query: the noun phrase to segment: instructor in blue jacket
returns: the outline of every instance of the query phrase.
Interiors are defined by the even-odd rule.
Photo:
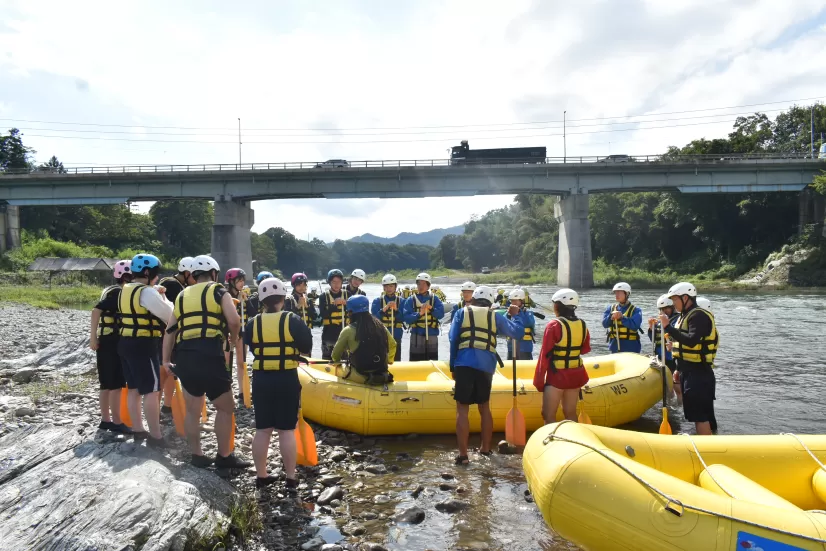
[[[611,353],[624,352],[641,353],[640,331],[642,320],[642,310],[630,302],[631,287],[628,283],[620,282],[615,285],[613,289],[616,303],[607,307],[604,313],[602,324],[607,330],[607,336],[609,347]]]

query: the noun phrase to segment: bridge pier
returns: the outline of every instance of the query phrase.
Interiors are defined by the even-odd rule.
[[[20,238],[20,221],[19,206],[10,205],[0,202],[0,252],[20,247],[21,243]]]
[[[559,223],[558,262],[558,270],[557,283],[560,287],[570,287],[578,290],[594,287],[590,233],[589,212],[589,194],[578,193],[560,198],[554,206],[554,214]]]
[[[222,273],[231,268],[235,267],[242,268],[247,274],[247,283],[254,281],[253,274],[250,230],[254,223],[254,213],[248,201],[241,201],[217,197],[214,203],[214,219],[211,242],[211,254],[221,267]],[[223,282],[223,274],[219,279]]]

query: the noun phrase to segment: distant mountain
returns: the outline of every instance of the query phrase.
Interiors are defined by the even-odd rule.
[[[393,237],[389,238],[381,237],[368,233],[346,240],[352,242],[370,243],[403,245],[410,244],[418,245],[437,246],[442,237],[446,235],[462,235],[464,232],[464,225],[448,228],[436,229],[421,233],[403,232]]]

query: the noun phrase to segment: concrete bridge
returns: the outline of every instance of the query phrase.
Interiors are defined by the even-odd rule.
[[[0,232],[0,247],[14,244],[19,221],[18,206],[39,205],[105,204],[172,199],[206,199],[215,201],[215,217],[212,236],[212,253],[222,266],[239,266],[252,272],[252,259],[249,231],[255,221],[250,201],[285,198],[393,198],[537,193],[561,196],[554,210],[560,225],[559,238],[558,285],[586,288],[594,285],[588,216],[588,194],[608,192],[678,190],[683,193],[768,192],[803,190],[826,165],[817,159],[781,155],[665,155],[652,155],[623,158],[575,157],[545,159],[544,163],[524,164],[490,161],[478,164],[453,164],[448,160],[382,161],[352,162],[346,167],[328,167],[314,163],[277,163],[78,167],[61,173],[44,171],[0,173]]]

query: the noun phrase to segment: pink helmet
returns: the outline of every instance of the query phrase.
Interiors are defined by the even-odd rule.
[[[114,270],[114,279],[121,279],[125,275],[132,275],[131,266],[131,260],[121,260],[115,263]]]
[[[245,278],[246,274],[244,270],[239,268],[232,268],[226,271],[225,278],[225,284],[235,280],[239,278]]]

